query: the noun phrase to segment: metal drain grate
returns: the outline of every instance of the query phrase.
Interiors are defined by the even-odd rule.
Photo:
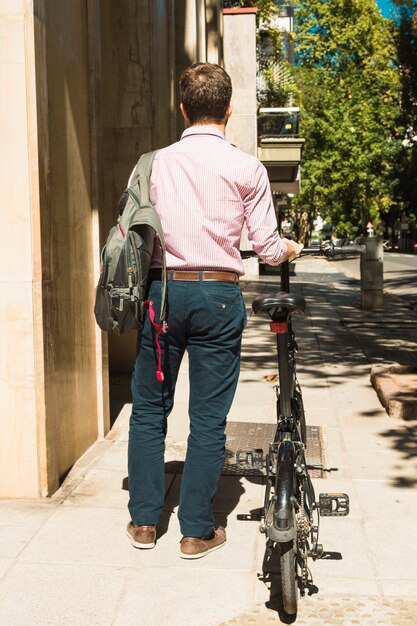
[[[258,448],[263,450],[265,454],[268,452],[270,442],[274,439],[277,424],[265,423],[239,422],[228,421],[226,429],[226,458],[222,473],[225,475],[236,475],[261,476],[262,474],[257,470],[247,470],[237,467],[236,462],[236,451],[240,449],[244,450]],[[322,431],[321,427],[313,426],[307,426],[307,439],[306,456],[311,478],[322,478],[326,477]]]

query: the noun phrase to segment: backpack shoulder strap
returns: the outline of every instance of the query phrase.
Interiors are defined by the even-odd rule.
[[[141,202],[142,205],[153,204],[151,193],[151,185],[150,180],[154,158],[158,152],[157,150],[143,154],[140,158],[137,164],[137,181],[139,186]]]
[[[151,184],[150,180],[153,162],[158,150],[155,150],[142,155],[139,160],[129,179],[128,187],[138,184],[140,193],[140,201],[141,207],[151,206],[153,210],[152,224],[158,236],[162,251],[162,265],[161,288],[162,297],[160,317],[162,325],[166,325],[166,292],[167,288],[166,255],[164,236],[159,216],[155,210],[151,192]]]

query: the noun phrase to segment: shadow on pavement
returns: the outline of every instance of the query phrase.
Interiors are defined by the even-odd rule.
[[[226,528],[228,523],[228,517],[236,508],[242,495],[245,493],[242,476],[224,476],[222,475],[219,482],[216,495],[213,502],[213,508],[216,525],[220,525]],[[162,537],[168,530],[171,518],[179,503],[181,477],[184,467],[184,461],[170,461],[165,463],[165,476],[168,487],[165,494],[165,505],[157,530],[157,538]],[[122,487],[124,490],[128,490],[128,478],[124,477]],[[261,482],[263,478],[259,478],[258,481]]]
[[[417,366],[417,318],[411,314],[406,304],[385,296],[383,310],[368,311],[361,308],[360,282],[341,273],[304,273],[300,271],[292,278],[291,290],[304,296],[308,305],[305,316],[292,316],[298,345],[297,370],[303,377],[303,388],[327,388],[333,392],[347,381],[357,380],[366,385],[373,365]],[[272,293],[279,290],[279,278],[275,282],[255,281],[247,284],[243,291],[249,316],[249,323],[244,336],[242,355],[242,385],[252,382],[259,382],[265,374],[265,368],[271,375],[277,372],[275,338],[269,331],[269,320],[265,317],[255,317],[251,312],[252,299],[259,293]],[[391,471],[388,479],[394,487],[416,487],[417,483],[409,463],[416,463],[414,475],[417,476],[417,440],[411,428],[404,424],[392,429],[387,417],[387,427],[378,436],[388,439],[392,448],[398,452],[398,463]],[[393,274],[385,286],[407,287],[413,271],[401,276]],[[382,417],[379,409],[361,409],[360,403],[351,407],[356,414],[366,419]],[[266,393],[273,393],[271,389],[266,389]]]

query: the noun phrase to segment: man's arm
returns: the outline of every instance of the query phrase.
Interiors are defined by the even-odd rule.
[[[259,162],[253,172],[248,194],[243,198],[245,219],[248,230],[248,237],[252,244],[254,250],[264,262],[270,265],[277,265],[287,260],[291,260],[298,256],[303,248],[302,244],[280,237],[277,228],[277,221],[268,179],[266,168]]]

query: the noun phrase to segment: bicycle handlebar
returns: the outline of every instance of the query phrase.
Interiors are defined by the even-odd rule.
[[[303,248],[300,256],[306,255],[310,255],[325,256],[329,258],[333,258],[340,255],[356,255],[361,254],[365,252],[365,245],[355,245],[349,244],[345,246],[336,246],[331,242],[320,245],[320,247],[315,247],[309,248],[307,247]]]
[[[351,256],[361,254],[365,252],[365,246],[363,245],[350,244],[345,246],[336,246],[331,242],[327,242],[319,247],[304,247],[299,257],[310,255],[311,256],[324,256],[328,258],[333,258],[336,256]],[[242,259],[243,259],[259,256],[252,250],[240,251]]]

